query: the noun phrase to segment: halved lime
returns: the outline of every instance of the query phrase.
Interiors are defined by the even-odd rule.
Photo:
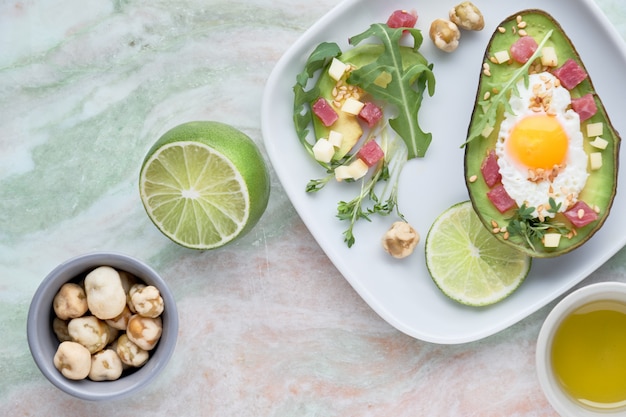
[[[210,249],[222,246],[247,232],[256,224],[267,207],[270,191],[270,181],[266,164],[256,144],[244,133],[226,124],[209,121],[199,121],[178,125],[164,134],[147,153],[141,169],[139,183],[141,199],[148,215],[155,225],[170,239],[183,246],[195,249]]]
[[[428,233],[425,245],[426,265],[435,283],[446,296],[462,304],[474,306],[483,306],[495,303],[507,297],[516,290],[528,274],[531,264],[531,258],[523,253],[497,240],[490,230],[486,229],[476,214],[469,200],[454,205],[442,213],[433,223]]]

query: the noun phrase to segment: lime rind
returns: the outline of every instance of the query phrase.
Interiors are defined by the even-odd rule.
[[[477,306],[487,306],[500,301],[512,294],[521,284],[528,274],[531,264],[531,258],[523,253],[498,241],[484,226],[474,211],[470,201],[466,201],[454,205],[445,211],[435,220],[428,233],[425,246],[426,264],[433,281],[446,296],[464,305]]]

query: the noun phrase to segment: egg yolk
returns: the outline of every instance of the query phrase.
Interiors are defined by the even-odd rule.
[[[568,144],[568,137],[561,124],[555,117],[546,115],[533,115],[522,119],[511,129],[509,137],[507,140],[507,153],[512,156],[520,163],[530,169],[552,169],[555,165],[559,165],[563,163],[567,154]]]

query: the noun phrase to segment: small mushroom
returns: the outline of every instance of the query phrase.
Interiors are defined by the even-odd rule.
[[[399,259],[404,258],[411,254],[419,241],[419,235],[411,225],[406,222],[398,221],[393,223],[389,230],[383,235],[382,244],[383,248],[392,256]]]
[[[58,347],[53,359],[54,365],[61,373],[65,377],[72,380],[81,380],[86,378],[89,374],[91,367],[91,355],[88,349],[76,342],[68,341],[63,341]]]
[[[130,340],[126,334],[122,334],[117,340],[116,347],[116,351],[123,364],[135,367],[140,367],[146,363],[149,358],[149,352],[141,348],[136,344]]]
[[[127,293],[127,305],[130,310],[132,313],[136,313],[136,310],[132,300],[132,296],[146,286],[145,284],[139,283],[134,283],[130,288]]]
[[[85,288],[89,309],[93,315],[103,320],[111,319],[121,314],[126,304],[126,297],[119,273],[113,268],[107,266],[103,266],[95,269],[88,274],[85,278]]]
[[[90,353],[95,353],[105,348],[109,341],[110,331],[106,323],[94,316],[85,316],[73,319],[68,324],[68,332],[73,341],[77,342],[86,347]]]
[[[133,292],[131,299],[136,312],[138,314],[142,316],[154,318],[159,316],[164,311],[164,303],[159,291],[155,286],[149,285],[138,289]]]
[[[161,317],[151,318],[135,314],[130,318],[126,333],[129,339],[143,349],[149,351],[153,349],[159,340],[162,333],[162,322]]]
[[[448,20],[442,19],[437,19],[432,22],[430,29],[429,35],[436,47],[446,52],[452,52],[459,46],[460,32],[456,24]]]
[[[57,317],[55,317],[52,324],[53,330],[57,338],[60,342],[67,341],[71,341],[72,339],[68,331],[68,322]]]
[[[79,317],[85,314],[88,310],[88,306],[85,291],[81,286],[75,283],[64,283],[61,287],[53,299],[53,308],[57,317],[63,320]]]
[[[106,320],[106,323],[111,327],[120,330],[126,330],[127,324],[128,326],[128,321],[132,315],[132,313],[126,304],[124,309],[120,315],[111,319]]]
[[[116,352],[111,349],[106,349],[92,355],[91,360],[90,370],[88,374],[89,379],[96,381],[111,381],[119,379],[122,374],[123,370],[122,362]]]
[[[460,29],[479,31],[483,29],[485,24],[484,22],[484,18],[480,10],[470,1],[465,1],[452,8],[449,12],[450,21],[456,24]]]

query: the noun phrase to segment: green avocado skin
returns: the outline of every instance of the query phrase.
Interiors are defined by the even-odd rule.
[[[602,138],[608,141],[608,147],[602,151],[603,166],[599,169],[591,171],[585,187],[579,196],[579,200],[585,201],[589,206],[599,208],[598,219],[582,228],[575,228],[576,234],[571,237],[562,236],[558,248],[545,248],[540,241],[534,242],[534,249],[530,247],[522,237],[497,233],[493,234],[504,243],[511,245],[533,257],[547,258],[558,256],[571,251],[585,243],[604,223],[609,213],[616,192],[620,138],[612,125],[600,98],[596,93],[591,80],[593,74],[588,73],[587,79],[570,91],[572,98],[581,97],[591,92],[594,96],[598,113],[580,124],[584,139],[584,148],[587,153],[598,151],[589,144],[585,127],[590,123],[602,122],[604,126]],[[549,31],[554,30],[545,46],[553,46],[558,54],[558,67],[569,58],[573,59],[584,69],[584,64],[572,43],[556,20],[542,10],[531,9],[521,11],[509,17],[499,24],[487,46],[483,62],[489,65],[489,76],[481,70],[474,109],[467,134],[484,114],[481,103],[487,92],[492,93],[495,86],[504,85],[521,65],[514,62],[495,64],[489,60],[498,51],[509,50],[511,45],[519,38],[518,15],[525,24],[523,29],[539,43]],[[500,123],[503,118],[504,108],[499,108],[495,128],[488,138],[481,136],[465,144],[465,182],[474,208],[483,223],[491,230],[495,221],[499,227],[507,226],[510,218],[515,215],[517,207],[501,214],[486,196],[489,189],[482,177],[480,168],[485,156],[490,150],[495,148]],[[572,228],[571,223],[560,213],[554,220]]]

